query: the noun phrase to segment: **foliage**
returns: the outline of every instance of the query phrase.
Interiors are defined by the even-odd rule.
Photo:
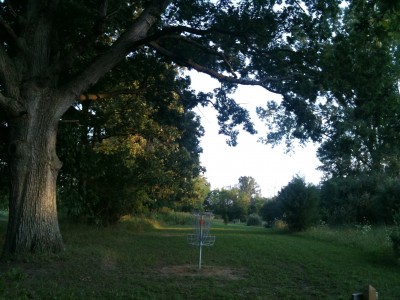
[[[261,192],[260,188],[258,184],[253,177],[245,176],[241,176],[238,180],[238,187],[241,191],[243,193],[248,197],[250,203],[248,209],[248,214],[258,214],[259,211],[261,206],[264,201],[261,196]]]
[[[294,177],[288,185],[282,188],[277,197],[277,201],[280,202],[284,215],[284,219],[288,225],[289,230],[294,231],[303,231],[315,224],[318,218],[318,191],[316,187],[311,185],[307,186],[303,178],[298,177]]]
[[[245,176],[241,176],[238,180],[238,186],[240,190],[251,198],[255,197],[260,195],[260,188],[259,186],[253,177]]]
[[[268,227],[272,227],[275,221],[275,220],[284,218],[283,217],[283,213],[282,209],[281,204],[275,196],[274,198],[270,199],[267,200],[264,204],[261,209],[261,214],[262,218],[266,223]]]
[[[387,255],[389,259],[391,252],[391,242],[390,235],[393,229],[392,227],[382,226],[366,226],[369,228],[363,232],[364,234],[360,232],[360,228],[366,227],[363,225],[357,225],[329,226],[325,223],[322,222],[316,226],[315,226],[306,232],[298,233],[301,235],[316,240],[326,242],[337,245],[341,247],[356,248],[365,251],[369,251],[377,253],[381,255]]]
[[[235,220],[246,221],[248,215],[257,214],[259,211],[265,200],[261,197],[259,187],[253,177],[241,176],[237,187],[212,190],[205,202],[205,208],[212,211],[216,214],[221,216],[225,221],[225,223]]]
[[[398,196],[400,192],[400,178],[396,177],[386,177],[379,180],[379,183],[377,187],[376,193],[374,197],[374,207],[377,221],[381,223],[389,224],[393,224],[393,212],[400,211],[400,200]]]
[[[392,212],[399,210],[400,204],[397,194],[400,188],[400,183],[399,179],[380,175],[361,175],[344,178],[331,179],[324,182],[321,187],[320,205],[321,219],[330,224],[340,225],[341,224],[363,224],[366,220],[372,224],[393,224]]]
[[[327,139],[323,142],[318,152],[319,157],[323,164],[321,168],[327,174],[338,177],[349,176],[363,172],[383,173],[395,176],[399,174],[398,154],[399,144],[398,130],[393,129],[398,126],[399,100],[398,78],[400,70],[399,57],[398,40],[389,29],[388,24],[398,18],[398,13],[380,3],[357,1],[352,1],[346,11],[343,32],[334,37],[331,47],[327,48],[326,53],[325,73],[327,88],[331,93],[323,107],[326,123],[330,127],[326,132]]]
[[[180,200],[174,203],[176,208],[181,211],[190,212],[196,210],[203,210],[203,205],[207,198],[210,193],[210,185],[206,178],[202,176],[198,176],[192,180],[192,186],[191,190],[186,193]]]
[[[392,1],[349,1],[344,9],[330,25],[332,30],[330,38],[322,45],[320,51],[321,55],[316,63],[321,73],[313,83],[319,87],[309,93],[313,96],[306,98],[298,96],[292,101],[284,96],[281,102],[269,102],[266,108],[259,108],[258,113],[270,129],[263,142],[276,144],[284,140],[289,148],[295,139],[303,143],[309,140],[323,142],[317,152],[322,164],[321,169],[328,176],[338,177],[351,176],[363,173],[382,173],[397,176],[399,172],[399,135],[398,131],[399,99],[398,79],[400,72],[398,41],[399,37],[397,28],[400,23],[399,5]]]
[[[398,212],[393,215],[394,221],[394,228],[390,236],[392,243],[393,248],[396,258],[400,259],[400,212]]]
[[[246,225],[249,226],[261,226],[262,224],[262,220],[260,216],[258,214],[252,213],[247,218]]]
[[[189,81],[176,79],[177,73],[175,69],[153,58],[137,57],[130,59],[128,66],[132,64],[138,67],[144,64],[142,72],[130,77],[136,88],[146,82],[146,87],[138,94],[121,95],[106,101],[86,101],[82,104],[77,105],[64,116],[65,120],[74,119],[75,123],[62,123],[58,139],[58,151],[65,164],[59,179],[59,203],[71,216],[88,217],[93,221],[105,224],[116,222],[123,215],[132,213],[143,212],[163,206],[173,207],[175,202],[186,201],[180,205],[188,211],[203,201],[205,196],[195,194],[196,178],[201,170],[199,159],[200,152],[199,139],[204,133],[198,118],[190,109],[192,104],[182,104],[174,90],[188,86]],[[157,69],[159,73],[158,79],[154,82],[153,73],[148,73],[152,69]],[[134,88],[119,81],[121,88]]]
[[[154,214],[152,216],[154,219],[167,226],[183,225],[187,225],[192,226],[194,222],[193,217],[190,213],[184,212],[175,212],[175,211],[165,207],[160,209]]]
[[[237,188],[232,188],[230,189],[218,189],[211,191],[206,201],[205,208],[214,212],[214,214],[221,216],[225,223],[238,219],[245,222],[247,214],[249,204],[249,200],[244,193],[243,193]]]
[[[287,231],[288,229],[288,225],[285,221],[280,219],[276,219],[272,224],[272,226],[271,227],[275,229],[283,231]]]

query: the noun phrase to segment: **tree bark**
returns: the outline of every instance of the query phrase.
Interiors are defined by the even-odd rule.
[[[56,184],[58,173],[62,164],[56,154],[56,143],[57,127],[59,118],[52,107],[53,99],[46,91],[36,91],[30,95],[33,99],[26,101],[32,104],[27,107],[26,113],[10,121],[9,152],[10,158],[11,186],[9,212],[9,220],[5,245],[3,251],[3,255],[45,252],[57,252],[64,248],[58,224],[56,201]]]

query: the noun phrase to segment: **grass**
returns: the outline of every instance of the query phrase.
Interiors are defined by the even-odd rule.
[[[215,246],[203,248],[203,269],[198,271],[198,249],[186,244],[186,235],[192,231],[188,226],[161,226],[158,222],[145,219],[127,218],[116,226],[105,228],[90,227],[61,221],[61,226],[67,250],[59,255],[38,259],[28,257],[25,261],[0,263],[0,299],[336,299],[349,299],[351,294],[370,284],[378,290],[380,299],[400,299],[400,291],[398,281],[400,268],[393,256],[390,245],[380,241],[386,239],[384,229],[371,229],[365,234],[356,229],[331,230],[324,228],[294,235],[259,227],[249,227],[242,225],[224,225],[216,221],[211,231],[216,237]],[[5,234],[5,220],[0,222],[0,242]]]

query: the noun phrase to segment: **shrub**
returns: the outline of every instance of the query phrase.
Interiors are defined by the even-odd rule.
[[[390,177],[378,174],[360,174],[356,176],[351,176],[344,178],[335,178],[327,180],[322,184],[320,201],[321,209],[321,219],[332,225],[355,224],[362,223],[365,217],[372,224],[392,224],[393,220],[391,218],[393,210],[397,212],[400,208],[400,201],[398,196],[400,192],[400,179],[397,177]]]
[[[395,225],[392,232],[390,236],[392,243],[394,253],[396,257],[396,258],[400,258],[400,212],[396,212],[398,213],[395,213],[393,219],[394,219],[394,223]]]
[[[273,199],[266,201],[261,209],[261,213],[263,220],[269,225],[267,226],[272,226],[275,220],[278,219],[282,218],[282,214],[283,215],[280,203],[277,200],[277,198],[273,198]]]
[[[278,219],[274,221],[273,226],[275,228],[281,230],[286,230],[288,227],[287,223],[285,221]]]
[[[249,226],[260,226],[262,225],[262,221],[261,217],[257,214],[253,213],[248,216],[246,225]]]
[[[306,185],[304,179],[296,176],[292,180],[289,184],[280,191],[278,195],[278,201],[281,202],[282,210],[285,215],[285,220],[290,231],[303,231],[315,224],[318,219],[318,191],[316,187],[311,185]]]
[[[399,178],[389,178],[382,180],[377,189],[376,195],[374,199],[374,210],[378,216],[378,219],[381,223],[390,224],[394,221],[392,217],[392,211],[400,211],[400,200],[398,196],[400,193],[400,182]]]

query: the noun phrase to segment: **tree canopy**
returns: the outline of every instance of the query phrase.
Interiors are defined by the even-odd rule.
[[[288,102],[284,99],[280,104],[271,102],[266,109],[259,108],[259,114],[267,123],[271,130],[265,141],[269,143],[276,143],[285,139],[288,145],[296,138],[303,142],[311,139],[322,143],[318,151],[318,156],[322,163],[321,168],[327,176],[336,176],[340,177],[364,173],[385,173],[393,175],[399,175],[398,131],[399,99],[399,84],[400,70],[398,40],[399,42],[398,26],[400,20],[399,5],[389,1],[355,1],[348,2],[333,29],[331,38],[324,44],[317,64],[321,70],[318,91],[315,95],[318,99],[313,103],[299,100]]]
[[[180,101],[179,96],[174,90],[181,89],[190,83],[186,78],[177,79],[177,70],[169,65],[152,58],[145,59],[140,56],[131,59],[138,69],[143,63],[142,71],[131,75],[132,82],[146,82],[147,87],[136,93],[115,95],[106,100],[86,100],[70,108],[61,121],[58,140],[58,153],[64,164],[59,177],[59,204],[72,216],[88,217],[93,221],[105,224],[115,222],[124,214],[144,212],[162,207],[184,207],[176,203],[186,198],[184,208],[190,210],[193,203],[187,199],[193,192],[195,184],[200,182],[197,178],[202,170],[199,158],[201,151],[199,140],[203,133],[198,117],[191,110],[190,101]],[[120,81],[121,89],[129,89]],[[152,69],[159,69],[155,77]]]

